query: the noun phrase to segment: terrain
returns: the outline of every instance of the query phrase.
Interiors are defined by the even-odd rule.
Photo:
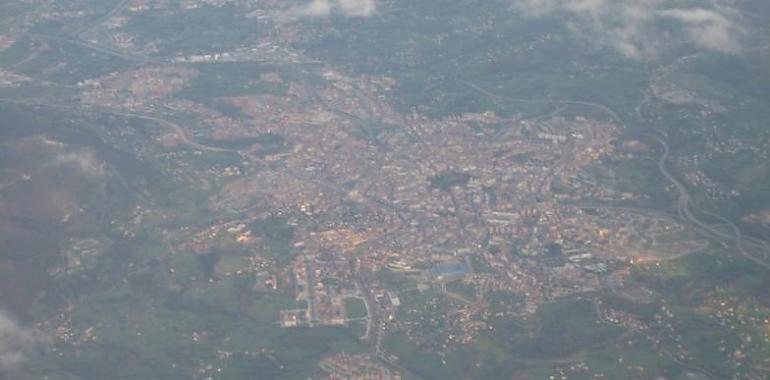
[[[763,379],[770,376],[770,165],[770,6],[761,1],[594,2],[514,0],[319,0],[309,1],[233,0],[9,0],[0,9],[0,379]]]

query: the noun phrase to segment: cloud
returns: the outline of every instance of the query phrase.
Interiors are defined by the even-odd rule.
[[[740,44],[736,37],[744,33],[742,28],[732,21],[728,15],[734,14],[730,9],[724,9],[721,14],[719,11],[700,8],[693,9],[670,9],[659,12],[660,16],[680,21],[684,24],[684,29],[690,38],[696,45],[712,50],[728,53],[732,53],[740,50]]]
[[[0,377],[16,372],[27,358],[27,353],[33,349],[41,340],[40,336],[31,330],[21,327],[12,319],[0,309]]]
[[[56,164],[61,165],[69,165],[79,170],[84,174],[96,178],[102,177],[104,174],[104,163],[100,161],[92,151],[88,150],[81,150],[77,151],[62,153],[56,155],[55,160]]]
[[[337,0],[338,6],[342,13],[348,16],[365,17],[373,16],[376,12],[376,5],[375,0]]]
[[[376,0],[313,0],[302,5],[298,5],[290,7],[281,13],[284,18],[302,18],[307,17],[316,18],[329,17],[333,14],[339,14],[348,17],[369,17],[375,14],[377,10]]]
[[[514,0],[514,8],[524,17],[537,17],[570,15],[567,27],[573,33],[600,46],[609,47],[630,58],[653,58],[665,48],[675,43],[688,43],[704,49],[726,53],[733,53],[740,50],[740,40],[745,32],[740,23],[740,13],[733,8],[719,5],[716,1],[707,7],[687,8],[672,8],[669,2],[662,0]]]

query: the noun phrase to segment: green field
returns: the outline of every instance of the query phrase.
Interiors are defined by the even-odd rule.
[[[353,319],[363,318],[367,316],[367,311],[363,300],[355,298],[348,298],[344,300],[345,310],[347,317]]]

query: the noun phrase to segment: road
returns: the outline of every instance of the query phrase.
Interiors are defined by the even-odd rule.
[[[315,270],[314,261],[306,257],[303,259],[305,260],[307,277],[307,285],[308,297],[307,301],[311,312],[308,323],[311,328],[318,322],[318,309],[317,307],[315,289],[316,285]]]
[[[658,136],[654,136],[655,140],[662,145],[664,151],[658,162],[659,170],[664,177],[675,186],[679,194],[677,209],[678,215],[684,220],[690,223],[717,240],[735,242],[740,255],[760,266],[766,269],[770,270],[770,264],[762,259],[756,257],[746,250],[746,245],[748,245],[761,250],[764,256],[768,255],[765,251],[767,243],[758,239],[753,239],[746,243],[740,228],[731,221],[720,215],[710,212],[703,211],[696,205],[691,202],[691,197],[687,189],[669,170],[667,166],[667,162],[670,155],[670,148],[666,142]],[[731,233],[722,231],[698,218],[693,211],[703,213],[709,215],[718,219],[731,228]]]
[[[534,99],[516,98],[498,95],[467,81],[462,81],[460,82],[483,94],[490,97],[503,100],[520,103],[539,104],[572,105],[579,105],[598,109],[606,113],[611,116],[611,118],[621,126],[625,125],[622,118],[613,110],[607,106],[602,104],[585,101],[562,99]]]
[[[374,313],[370,300],[369,294],[367,290],[362,286],[360,281],[355,281],[354,284],[356,288],[357,292],[360,296],[360,298],[364,303],[367,314],[366,321],[367,321],[366,326],[365,334],[360,338],[364,340],[369,338],[373,329]]]
[[[79,39],[83,39],[82,36],[100,25],[107,20],[125,9],[130,2],[130,0],[120,0],[115,6],[102,16],[93,22],[83,26],[72,33],[72,35]]]
[[[468,305],[470,305],[474,304],[474,302],[459,294],[448,290],[445,283],[441,283],[441,289],[442,293],[453,299],[454,299]]]
[[[170,63],[171,61],[163,59],[154,59],[143,55],[128,53],[100,45],[84,40],[63,36],[58,36],[35,33],[21,33],[20,36],[26,36],[34,38],[70,44],[79,46],[83,48],[109,55],[123,59],[127,61],[141,64],[150,63],[156,63],[161,64],[166,63]]]

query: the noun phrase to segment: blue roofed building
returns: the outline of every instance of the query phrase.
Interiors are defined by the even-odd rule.
[[[434,281],[443,282],[450,282],[462,279],[466,275],[468,274],[468,269],[466,265],[460,262],[448,262],[444,263],[439,263],[434,265],[430,270],[430,276]]]

